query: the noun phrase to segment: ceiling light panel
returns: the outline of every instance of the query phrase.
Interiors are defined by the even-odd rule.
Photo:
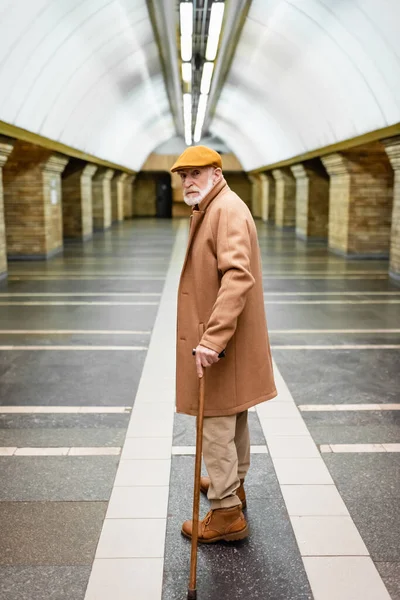
[[[182,2],[180,5],[180,19],[181,37],[191,37],[193,34],[193,3],[189,2]]]
[[[208,99],[208,94],[201,94],[199,99],[197,116],[194,136],[194,140],[196,143],[200,141],[205,117]]]
[[[207,62],[205,63],[204,63],[202,76],[200,90],[201,94],[208,94],[210,90],[213,71],[214,67],[214,63],[212,62]]]
[[[192,57],[192,38],[191,36],[189,37],[181,37],[181,55],[182,61],[188,62],[191,61]]]
[[[211,13],[208,34],[208,38],[206,50],[206,58],[209,62],[215,60],[218,48],[219,41],[222,25],[224,11],[225,5],[221,2],[216,3],[214,2],[211,8]]]
[[[190,62],[186,62],[182,63],[182,78],[185,83],[190,83],[192,79],[192,66]]]

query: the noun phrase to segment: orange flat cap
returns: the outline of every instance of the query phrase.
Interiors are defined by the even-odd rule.
[[[200,146],[189,146],[179,157],[172,167],[170,172],[175,172],[181,169],[197,167],[212,166],[218,167],[222,169],[222,160],[220,154],[214,150],[207,147],[199,145]]]

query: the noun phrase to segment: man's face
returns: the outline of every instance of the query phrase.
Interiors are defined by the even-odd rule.
[[[184,200],[190,207],[200,203],[202,199],[206,196],[213,187],[220,179],[221,171],[219,168],[209,167],[198,167],[194,168],[182,169],[177,173],[180,175],[183,189]]]

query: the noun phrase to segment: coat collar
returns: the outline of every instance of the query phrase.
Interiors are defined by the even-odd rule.
[[[210,191],[200,203],[201,204],[193,206],[193,213],[198,212],[202,212],[204,213],[209,205],[214,199],[223,189],[227,187],[227,183],[224,177],[210,190]]]

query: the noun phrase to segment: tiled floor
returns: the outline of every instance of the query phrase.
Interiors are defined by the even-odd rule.
[[[194,418],[174,414],[174,323],[176,291],[186,243],[187,222],[140,220],[125,223],[85,244],[68,244],[64,255],[45,263],[11,263],[9,281],[0,284],[0,598],[8,600],[129,600],[180,600],[187,595],[190,544],[180,536],[181,522],[191,515],[195,430]],[[306,244],[295,239],[292,232],[282,232],[258,223],[260,245],[263,258],[265,300],[280,396],[249,414],[252,443],[252,466],[246,481],[251,538],[235,546],[221,545],[199,548],[198,585],[200,598],[249,600],[400,600],[399,403],[400,289],[388,281],[386,261],[350,261],[328,254],[323,244]],[[201,498],[202,513],[207,511],[207,499]]]

